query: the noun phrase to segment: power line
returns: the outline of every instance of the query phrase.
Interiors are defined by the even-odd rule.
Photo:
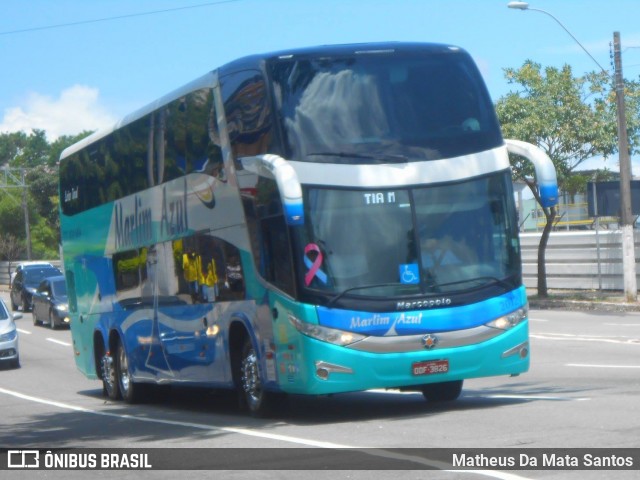
[[[24,33],[45,30],[67,27],[94,23],[110,21],[143,16],[156,15],[154,14],[173,12],[183,10],[199,8],[237,2],[242,0],[218,0],[218,1],[180,7],[124,15],[87,20],[37,27],[0,32],[0,35],[6,35]]]

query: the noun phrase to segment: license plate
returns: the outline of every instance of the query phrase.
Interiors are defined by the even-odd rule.
[[[448,360],[436,360],[432,361],[427,361],[417,362],[413,363],[412,368],[412,372],[415,376],[436,374],[447,373],[449,370],[449,364]]]

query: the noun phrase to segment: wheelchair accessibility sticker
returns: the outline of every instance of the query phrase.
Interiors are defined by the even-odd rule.
[[[418,264],[412,263],[414,264],[400,264],[399,269],[400,282],[404,284],[419,284],[419,269]]]

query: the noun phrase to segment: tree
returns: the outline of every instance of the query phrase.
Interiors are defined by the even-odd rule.
[[[44,218],[50,227],[56,229],[59,227],[59,221],[57,208],[58,202],[58,167],[49,167],[44,165],[29,170],[26,179],[28,186],[30,195],[34,202],[35,208],[40,216]]]
[[[19,239],[25,239],[25,226],[23,209],[20,203],[20,196],[11,196],[4,192],[0,194],[0,225],[2,225],[2,234],[5,235],[9,234]],[[32,214],[31,209],[28,215]]]
[[[58,208],[59,202],[58,191],[59,157],[64,149],[92,133],[85,131],[77,135],[60,137],[50,143],[44,130],[35,130],[28,134],[21,132],[0,134],[0,167],[25,168],[28,191],[27,200],[31,232],[31,243],[34,255],[44,258],[58,255],[58,247],[60,235]],[[21,195],[15,190],[12,192],[0,192],[0,224],[3,228],[3,233],[9,233],[24,243],[25,236],[24,213],[21,207]]]
[[[570,66],[566,65],[561,68],[547,67],[543,70],[540,64],[527,60],[520,69],[505,69],[505,76],[510,84],[519,86],[519,90],[508,94],[497,101],[496,108],[505,138],[513,138],[535,144],[547,153],[556,167],[559,187],[562,188],[570,174],[586,160],[597,156],[608,157],[617,151],[617,133],[615,97],[611,76],[605,73],[590,73],[582,77],[574,77]],[[547,297],[545,251],[555,216],[555,208],[543,208],[547,221],[541,237],[538,253],[538,295]],[[638,101],[640,90],[638,82],[626,82],[626,89],[628,126],[632,149],[636,149],[638,145]],[[532,164],[520,157],[514,156],[510,158],[515,178],[525,181],[540,204],[539,197]]]
[[[9,134],[9,140],[18,140],[14,149],[8,148],[2,154],[7,155],[6,162],[9,166],[30,168],[46,163],[50,148],[46,136],[45,130],[34,130],[28,136],[22,132]],[[2,159],[2,163],[5,163],[5,159]]]
[[[563,180],[563,191],[572,197],[580,193],[582,194],[587,192],[587,186],[589,182],[596,181],[598,182],[616,180],[616,174],[607,169],[599,169],[594,171],[574,172]]]
[[[21,153],[24,149],[27,143],[27,135],[23,132],[16,132],[12,133],[6,133],[0,134],[0,166],[4,167],[7,166],[12,166],[15,159],[19,157]]]
[[[5,234],[0,236],[0,258],[6,259],[8,261],[7,268],[8,270],[7,272],[10,276],[11,272],[11,264],[13,261],[18,259],[24,250],[24,245],[21,244],[16,237],[10,234]]]

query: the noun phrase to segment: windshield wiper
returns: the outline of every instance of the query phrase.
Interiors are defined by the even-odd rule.
[[[398,154],[374,153],[363,154],[361,153],[339,152],[314,152],[312,153],[308,153],[307,156],[333,156],[341,158],[348,158],[370,160],[374,160],[380,163],[407,163],[408,159],[406,156]]]
[[[361,290],[374,288],[385,287],[406,286],[406,284],[396,283],[382,283],[378,284],[373,284],[360,286],[356,286],[348,288],[340,292],[329,300],[326,305],[327,308],[332,308],[335,303],[338,300],[346,294],[357,290]]]
[[[491,276],[480,276],[441,284],[433,283],[427,285],[427,287],[444,287],[464,283],[486,280],[487,282],[485,286],[489,284],[497,284],[504,288],[505,292],[512,290],[512,286],[504,280]],[[329,300],[326,305],[327,308],[332,308],[337,301],[345,295],[351,292],[359,290],[363,290],[382,287],[395,287],[400,286],[405,287],[409,284],[397,283],[381,283],[379,284],[374,284],[350,287],[340,292]]]
[[[478,277],[469,278],[451,282],[443,283],[442,284],[434,283],[427,284],[428,288],[436,287],[438,288],[470,282],[476,282],[485,280],[488,282],[482,286],[486,286],[488,284],[497,284],[504,288],[506,292],[512,290],[512,286],[506,281],[493,276],[480,276]]]

